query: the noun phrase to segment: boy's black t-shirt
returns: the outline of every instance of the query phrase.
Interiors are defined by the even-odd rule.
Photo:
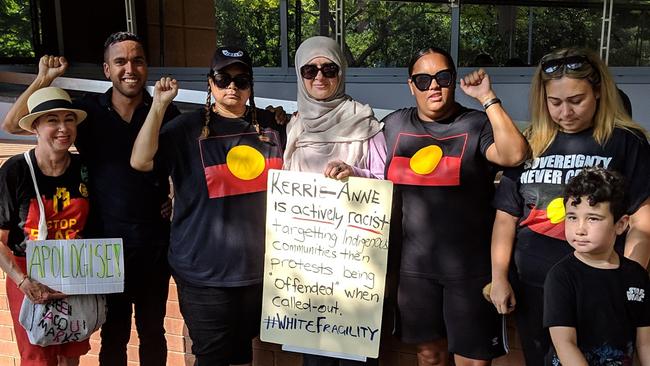
[[[416,107],[394,111],[384,119],[387,148],[386,179],[395,182],[394,202],[402,207],[395,207],[398,212],[393,215],[402,221],[394,227],[402,227],[400,272],[404,275],[432,278],[457,279],[486,275],[490,274],[490,239],[494,216],[494,210],[490,205],[493,195],[495,169],[485,156],[487,150],[494,141],[491,125],[485,113],[459,106],[457,112],[445,120],[427,122],[420,120]]]
[[[616,127],[610,139],[601,147],[593,137],[593,128],[581,132],[572,134],[559,132],[549,148],[538,158],[529,160],[519,167],[505,170],[496,192],[493,204],[498,209],[519,218],[514,251],[514,262],[520,280],[529,285],[542,287],[548,270],[563,257],[573,252],[573,248],[567,243],[564,234],[564,208],[562,196],[566,183],[584,167],[599,166],[620,172],[626,180],[627,213],[634,213],[650,195],[650,146],[643,135]],[[617,246],[621,247],[625,238],[621,237]]]
[[[572,253],[555,265],[549,272],[544,285],[544,327],[560,326],[577,328],[577,344],[590,366],[611,365],[632,365],[637,327],[650,326],[650,284],[648,273],[636,262],[620,256],[620,266],[616,269],[601,269],[592,267],[577,259]],[[546,358],[546,365],[558,366],[560,362],[552,346]]]

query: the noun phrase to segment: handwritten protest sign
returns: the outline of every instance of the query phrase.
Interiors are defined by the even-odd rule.
[[[392,194],[392,182],[359,178],[337,181],[317,174],[270,170],[267,193],[267,215],[264,290],[260,338],[264,341],[299,347],[360,356],[378,357],[387,258]]]
[[[27,241],[27,270],[29,276],[50,287],[70,295],[81,294],[98,294],[123,292],[124,284],[124,269],[123,246],[121,238],[105,239],[49,240]]]

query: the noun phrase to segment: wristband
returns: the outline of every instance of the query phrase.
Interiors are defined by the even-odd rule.
[[[18,288],[22,287],[20,286],[30,277],[26,274],[24,274],[22,279],[17,285]]]
[[[487,110],[487,108],[494,104],[501,103],[501,101],[499,98],[495,97],[485,102],[483,105],[484,110]]]

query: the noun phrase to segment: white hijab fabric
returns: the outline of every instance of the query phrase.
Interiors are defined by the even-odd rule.
[[[322,173],[326,165],[331,160],[340,159],[348,164],[366,170],[368,145],[367,141],[382,130],[382,124],[377,121],[370,107],[355,101],[345,93],[345,76],[347,64],[338,44],[329,37],[317,36],[305,40],[297,50],[295,58],[298,92],[297,98],[298,114],[288,125],[287,145],[284,157],[284,169]],[[325,100],[316,100],[309,95],[300,74],[300,68],[317,57],[325,57],[340,66],[338,85],[334,94]]]

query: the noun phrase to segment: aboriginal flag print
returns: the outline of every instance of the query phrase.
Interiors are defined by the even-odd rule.
[[[430,135],[423,135],[400,133],[397,139],[387,174],[387,178],[396,184],[426,186],[460,186],[460,175],[463,155],[465,151],[468,137],[467,133],[445,137],[434,137]]]
[[[561,192],[562,186],[557,185],[553,190],[558,192],[550,192],[541,186],[539,188],[537,202],[536,204],[531,204],[528,209],[528,215],[520,222],[520,226],[527,227],[534,232],[563,241],[566,240],[564,227],[565,209]]]
[[[255,132],[218,136],[213,136],[199,140],[200,149],[208,191],[209,198],[217,198],[266,191],[268,169],[282,169],[282,152],[277,134],[271,131],[264,131],[263,134],[270,139],[270,143],[261,141]]]

